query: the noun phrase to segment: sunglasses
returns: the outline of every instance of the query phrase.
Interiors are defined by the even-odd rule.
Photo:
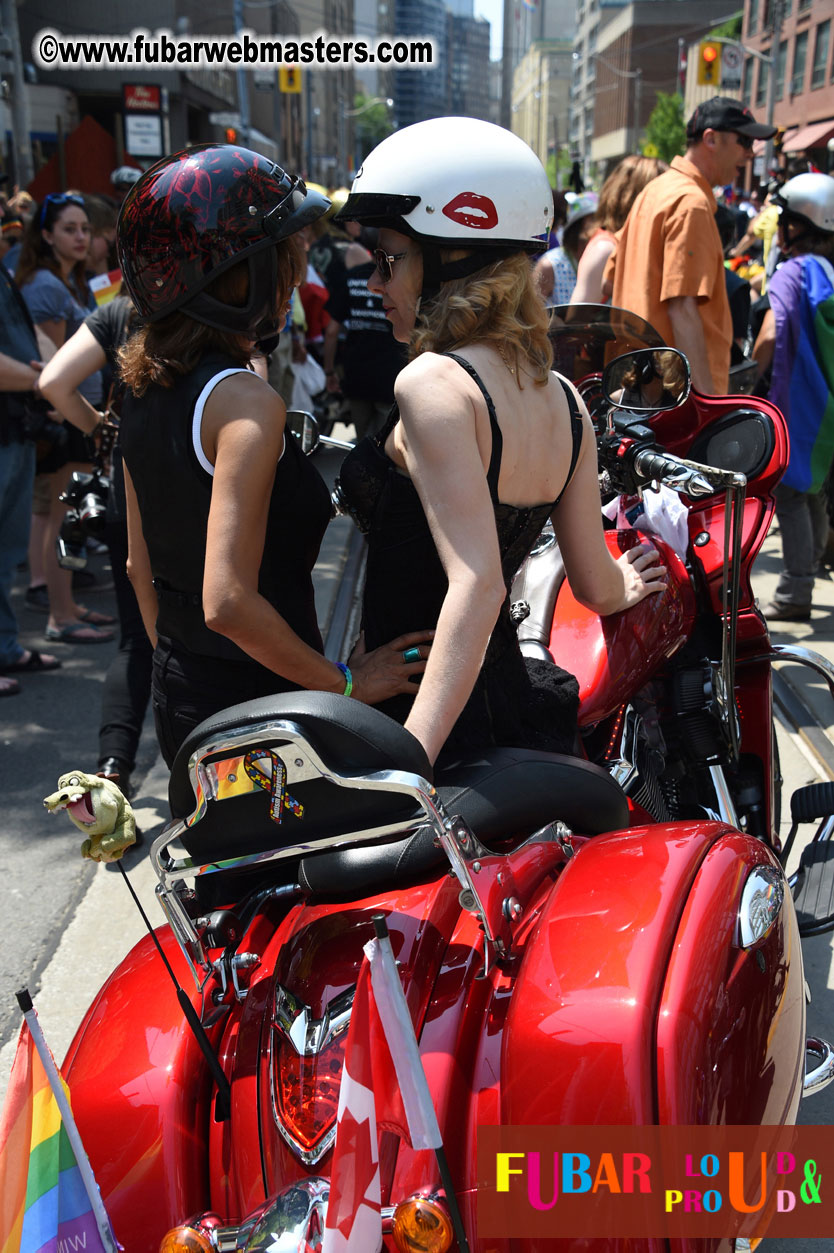
[[[72,205],[86,210],[85,202],[80,196],[70,193],[59,193],[57,194],[49,194],[45,197],[41,208],[39,222],[40,227],[43,228],[44,226],[49,206],[60,208]]]
[[[373,257],[376,267],[378,273],[382,282],[386,283],[390,282],[393,276],[393,264],[394,262],[407,256],[407,252],[402,252],[398,254],[388,254],[383,248],[376,248],[373,253]]]
[[[729,131],[725,133],[729,133],[733,135],[739,145],[746,151],[751,151],[754,143],[754,138],[751,136],[742,134],[735,131]]]

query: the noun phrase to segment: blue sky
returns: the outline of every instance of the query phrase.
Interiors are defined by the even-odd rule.
[[[501,56],[503,0],[475,0],[474,7],[475,15],[484,17],[491,22],[491,56],[493,60]]]

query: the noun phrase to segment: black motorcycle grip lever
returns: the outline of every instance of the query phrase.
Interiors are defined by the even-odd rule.
[[[641,450],[636,455],[634,464],[636,472],[647,481],[661,480],[668,475],[679,475],[683,467],[676,461],[668,458],[662,454],[652,452],[648,450]]]

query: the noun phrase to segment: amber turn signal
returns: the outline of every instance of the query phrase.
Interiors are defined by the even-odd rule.
[[[394,1211],[392,1232],[397,1249],[404,1253],[446,1253],[453,1243],[453,1226],[447,1207],[442,1200],[415,1196],[399,1204]]]
[[[160,1253],[215,1253],[215,1245],[207,1234],[187,1225],[184,1225],[173,1229],[166,1233],[160,1245]]]

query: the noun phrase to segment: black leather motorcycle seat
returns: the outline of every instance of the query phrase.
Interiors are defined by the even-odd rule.
[[[434,783],[446,812],[451,816],[460,816],[485,846],[514,837],[521,840],[557,819],[579,834],[595,835],[629,826],[628,802],[624,792],[605,770],[580,758],[516,748],[494,748],[479,757],[453,764],[437,775]],[[315,894],[358,896],[416,880],[446,862],[445,853],[434,844],[433,832],[425,828],[392,842],[341,849],[328,849],[301,858],[298,880],[303,888]]]

